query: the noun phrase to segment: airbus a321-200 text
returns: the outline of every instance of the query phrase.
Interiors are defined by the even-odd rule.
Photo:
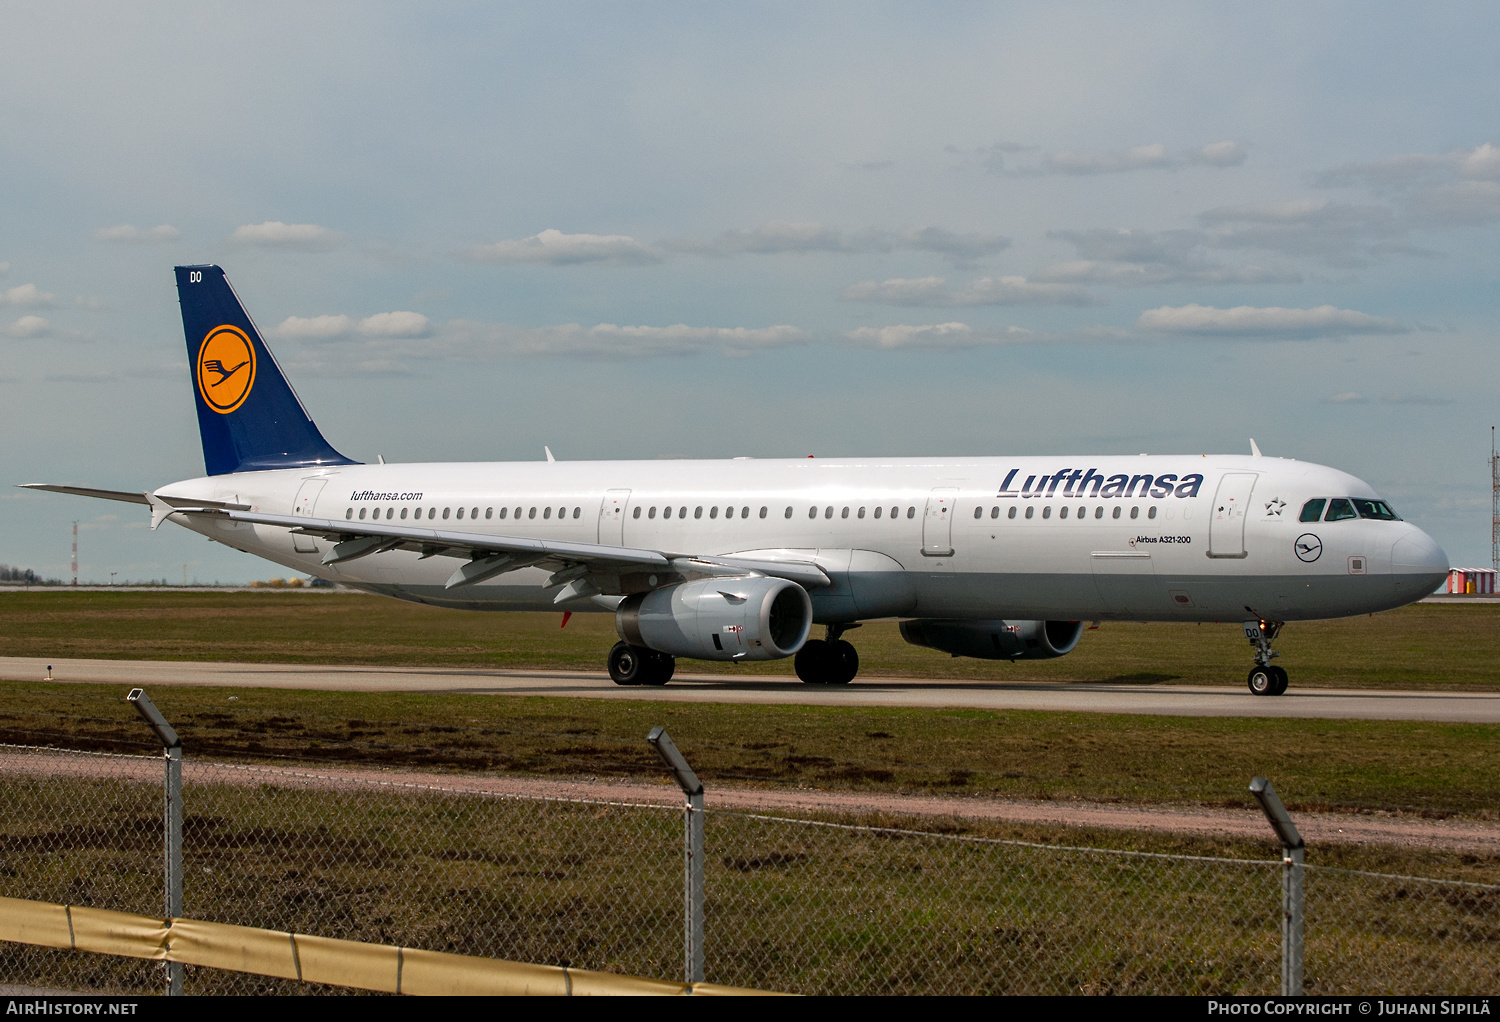
[[[354,588],[418,603],[466,609],[612,612],[620,639],[607,655],[610,677],[621,685],[660,685],[670,680],[678,657],[725,661],[794,658],[797,676],[809,684],[847,684],[857,675],[859,655],[844,635],[866,620],[897,617],[905,640],[960,656],[1007,660],[1056,658],[1074,650],[1088,620],[1242,621],[1255,660],[1247,684],[1255,695],[1279,695],[1288,685],[1271,646],[1284,622],[1360,615],[1400,607],[1433,592],[1449,569],[1446,555],[1426,533],[1399,518],[1368,484],[1334,468],[1258,455],[1226,456],[881,458],[566,462],[361,464],[334,451],[307,414],[219,266],[175,268],[207,475],[139,493],[42,483],[33,488],[148,504],[153,528],[169,520],[241,551]]]

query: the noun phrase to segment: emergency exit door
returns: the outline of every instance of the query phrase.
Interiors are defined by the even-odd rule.
[[[598,542],[602,544],[620,546],[624,545],[623,533],[626,507],[631,493],[631,489],[614,489],[606,492],[601,503],[598,532]]]
[[[923,555],[935,557],[951,556],[954,552],[951,541],[953,512],[958,493],[958,488],[934,488],[929,495],[923,522]]]

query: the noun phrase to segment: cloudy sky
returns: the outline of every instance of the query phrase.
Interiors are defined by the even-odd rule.
[[[202,472],[171,266],[212,260],[224,266],[331,443],[357,460],[535,459],[547,443],[560,458],[1246,452],[1252,435],[1266,453],[1335,465],[1367,479],[1463,564],[1489,563],[1487,460],[1500,355],[1494,342],[1500,275],[1499,7],[1482,4],[964,4],[104,5],[6,4],[0,75],[0,479],[143,489]],[[71,522],[80,520],[81,577],[251,580],[276,569],[173,528],[149,534],[138,508],[13,490],[0,496],[0,561],[65,575]]]

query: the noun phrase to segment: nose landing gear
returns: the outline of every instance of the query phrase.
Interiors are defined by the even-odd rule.
[[[1271,663],[1272,659],[1280,655],[1272,650],[1271,644],[1279,633],[1282,623],[1257,619],[1243,622],[1244,633],[1254,649],[1255,666],[1248,675],[1247,684],[1252,694],[1259,696],[1277,696],[1286,692],[1289,682],[1288,675],[1285,670]]]

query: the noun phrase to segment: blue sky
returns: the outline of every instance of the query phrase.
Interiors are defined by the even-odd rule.
[[[170,266],[207,260],[223,264],[331,443],[358,460],[526,459],[678,456],[1242,452],[1253,435],[1266,453],[1336,465],[1368,480],[1441,542],[1456,564],[1486,564],[1500,224],[1500,70],[1491,51],[1500,12],[1486,4],[608,5],[55,5],[7,6],[0,75],[0,479],[144,489],[203,471]],[[278,570],[175,529],[149,533],[135,507],[14,491],[0,496],[0,561],[65,575],[71,521],[80,520],[81,577],[249,580]]]

